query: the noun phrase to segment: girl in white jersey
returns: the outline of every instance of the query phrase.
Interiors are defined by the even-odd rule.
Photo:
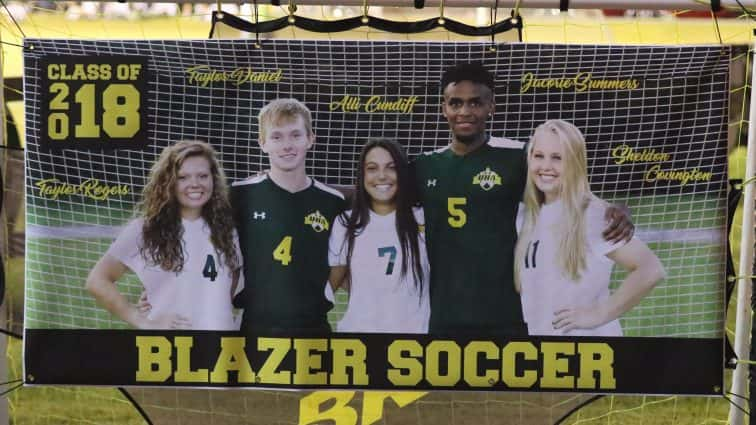
[[[334,290],[341,287],[350,292],[347,310],[337,328],[337,332],[396,333],[427,333],[430,312],[428,290],[429,269],[424,237],[422,232],[423,214],[421,209],[412,207],[412,183],[406,158],[399,144],[389,139],[372,139],[363,147],[359,161],[351,209],[335,220],[329,243],[330,282]]]
[[[231,300],[238,284],[241,257],[234,228],[225,178],[211,146],[200,141],[182,141],[164,149],[160,157],[153,167],[143,193],[143,199],[138,208],[138,217],[127,224],[108,250],[90,272],[86,285],[99,303],[116,316],[140,329],[171,329],[232,330],[239,328],[234,322]],[[150,308],[142,311],[128,301],[116,287],[116,282],[129,270],[133,271],[143,283]]]
[[[524,196],[525,214],[516,249],[516,287],[521,295],[523,314],[530,335],[571,335],[622,336],[622,330],[618,318],[640,302],[664,276],[664,270],[655,254],[640,240],[633,238],[628,242],[609,242],[602,237],[604,214],[607,204],[591,193],[587,177],[587,167],[584,136],[573,124],[560,120],[549,120],[535,129],[528,151],[528,174]],[[628,271],[627,277],[613,293],[609,289],[610,275],[615,262]]]

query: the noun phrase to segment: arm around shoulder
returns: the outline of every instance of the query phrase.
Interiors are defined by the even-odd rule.
[[[632,221],[630,208],[625,204],[609,204],[606,209],[604,217],[609,223],[603,231],[603,235],[605,240],[617,243],[624,241],[630,241],[635,231],[635,227]]]

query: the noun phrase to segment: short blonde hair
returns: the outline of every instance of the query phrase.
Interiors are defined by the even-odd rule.
[[[261,144],[264,143],[265,138],[270,128],[295,121],[298,116],[302,118],[304,124],[308,134],[312,134],[312,122],[311,111],[303,103],[296,99],[292,98],[275,99],[261,109],[258,116],[259,130],[259,140]]]

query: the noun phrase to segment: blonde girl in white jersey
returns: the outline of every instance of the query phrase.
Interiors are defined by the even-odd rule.
[[[525,213],[515,252],[516,289],[520,292],[524,316],[530,335],[576,335],[621,336],[622,332],[618,318],[639,303],[664,276],[664,270],[656,255],[641,241],[636,238],[617,243],[604,240],[601,233],[605,226],[603,217],[607,205],[590,191],[587,175],[585,140],[580,130],[570,123],[560,120],[549,120],[535,129],[528,149],[528,173],[524,197]],[[609,291],[610,274],[615,263],[628,271],[627,277],[613,293]]]
[[[143,190],[143,199],[137,209],[137,218],[129,222],[89,274],[86,286],[100,304],[116,316],[139,329],[179,329],[230,330],[239,329],[233,318],[232,296],[237,289],[241,263],[225,178],[211,146],[201,141],[181,141],[164,149],[151,171],[148,181]],[[128,301],[117,288],[116,282],[130,269],[143,283],[150,308],[142,311]]]
[[[333,289],[344,288],[349,292],[348,309],[336,328],[338,332],[395,333],[427,333],[430,312],[428,290],[429,267],[422,228],[423,214],[421,209],[413,207],[412,182],[407,161],[400,144],[388,139],[372,139],[363,147],[359,160],[351,209],[335,220],[329,243],[330,282]]]

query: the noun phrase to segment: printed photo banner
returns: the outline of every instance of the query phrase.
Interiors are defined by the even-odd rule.
[[[435,43],[269,40],[259,48],[249,41],[197,40],[94,41],[29,39],[25,57],[24,91],[27,108],[25,374],[26,384],[165,385],[211,387],[490,390],[719,395],[722,391],[725,298],[727,113],[730,50],[721,46],[586,46],[527,44]],[[349,302],[345,291],[338,290],[328,320],[334,332],[306,333],[295,330],[256,331],[150,330],[134,328],[97,303],[85,286],[91,271],[132,219],[153,166],[164,149],[182,140],[203,140],[213,146],[229,183],[241,181],[269,169],[268,155],[260,149],[258,112],[272,100],[295,97],[311,109],[315,141],[306,158],[307,173],[324,184],[341,189],[353,187],[360,150],[370,137],[398,140],[412,161],[451,143],[450,124],[442,110],[441,74],[450,67],[465,62],[480,63],[495,76],[495,107],[485,125],[490,135],[527,143],[535,128],[550,118],[570,122],[584,133],[590,188],[598,198],[630,208],[636,236],[659,259],[665,277],[615,324],[623,336],[598,332],[596,336],[513,335],[502,329],[486,329],[462,335],[451,332],[423,334],[335,333]],[[493,163],[459,184],[483,194],[507,188],[519,198],[523,182],[508,164]],[[115,285],[127,303],[138,304],[144,291],[155,310],[163,308],[149,286],[127,271]],[[461,247],[491,260],[484,264],[449,263],[460,269],[506,267],[513,259],[484,252],[483,244]],[[451,198],[440,222],[452,226],[467,223],[466,198]],[[629,273],[616,265],[608,282],[579,282],[606,294],[621,287]],[[214,283],[222,266],[209,260],[187,265]],[[269,254],[282,265],[298,254],[284,238]],[[209,302],[203,291],[189,295],[175,292],[165,305]],[[318,212],[303,221],[325,235],[334,223]],[[433,301],[439,290],[430,279],[431,318],[445,317],[445,306]],[[396,254],[386,251],[375,258],[390,274]],[[525,268],[535,267],[537,243],[527,249]],[[447,184],[443,173],[420,182],[427,187]],[[239,309],[217,312],[238,324]],[[325,262],[326,251],[303,254]],[[545,309],[555,297],[555,293],[542,294]],[[496,300],[480,300],[480,309],[496,305]],[[491,222],[514,219],[490,213]],[[260,302],[285,306],[281,299]],[[298,294],[285,295],[290,303]]]

